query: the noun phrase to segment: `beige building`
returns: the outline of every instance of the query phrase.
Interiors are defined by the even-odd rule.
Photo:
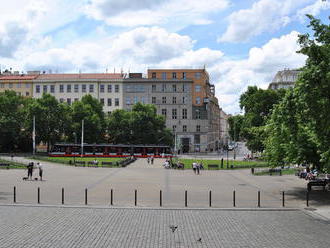
[[[226,114],[221,108],[220,111],[220,147],[223,147],[224,145],[228,145],[229,139],[230,141],[229,130],[229,125],[228,118],[232,115]]]
[[[33,93],[33,80],[38,76],[36,75],[31,75],[21,74],[21,75],[17,72],[12,73],[10,72],[6,72],[2,74],[0,74],[0,92],[5,92],[3,91],[10,90],[14,91],[19,95],[24,96],[31,97]]]

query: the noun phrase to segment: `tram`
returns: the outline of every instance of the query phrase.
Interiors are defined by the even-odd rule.
[[[70,157],[81,156],[81,151],[83,150],[83,157],[127,157],[131,156],[138,157],[148,157],[152,156],[156,158],[159,157],[171,157],[173,156],[171,148],[169,146],[161,145],[139,145],[107,144],[83,144],[83,148],[82,150],[81,144],[56,143],[52,148],[48,156],[57,157]]]

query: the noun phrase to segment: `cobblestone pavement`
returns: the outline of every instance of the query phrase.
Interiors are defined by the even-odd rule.
[[[272,248],[293,247],[301,248],[308,247],[318,248],[329,247],[330,243],[328,236],[330,229],[329,221],[315,218],[301,211],[264,211],[256,210],[252,211],[232,210],[176,209],[149,209],[127,208],[98,208],[41,206],[19,206],[0,206],[0,248],[61,247],[65,248],[78,247],[206,247],[251,247],[255,248],[262,247]],[[177,226],[176,230],[172,233],[170,225]]]

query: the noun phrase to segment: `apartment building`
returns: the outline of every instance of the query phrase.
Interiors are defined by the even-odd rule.
[[[15,73],[8,72],[4,72],[6,73],[0,74],[0,92],[5,92],[3,91],[10,90],[14,91],[19,95],[24,96],[31,97],[33,93],[33,80],[38,76],[31,74],[33,75],[27,74],[29,75],[23,74],[19,74],[19,72],[13,72]]]
[[[47,93],[52,95],[61,102],[67,102],[69,105],[76,101],[80,100],[84,95],[89,94],[101,102],[105,113],[110,113],[114,110],[123,108],[122,103],[122,92],[124,75],[119,73],[115,74],[107,73],[96,73],[92,74],[88,73],[80,74],[40,74],[37,78],[33,80],[33,98],[40,98],[42,94]]]

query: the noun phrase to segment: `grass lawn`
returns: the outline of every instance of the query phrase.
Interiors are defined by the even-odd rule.
[[[9,164],[9,166],[0,166],[0,169],[25,169],[28,167],[24,164],[23,164],[9,160],[6,160],[0,159],[0,164]]]
[[[185,167],[183,168],[187,169],[191,169],[192,167],[192,163],[195,162],[202,163],[205,169],[208,169],[208,165],[211,164],[217,164],[219,165],[219,169],[240,169],[250,168],[255,167],[253,168],[262,167],[268,167],[270,166],[266,163],[268,162],[260,161],[244,161],[230,160],[228,161],[229,167],[230,168],[227,168],[227,160],[223,160],[223,168],[221,168],[221,160],[215,160],[197,159],[173,159],[174,162],[178,162],[176,161],[178,160],[183,163],[184,163]],[[233,166],[232,168],[230,167]]]
[[[299,169],[291,168],[289,169],[282,169],[282,175],[291,175],[296,173]],[[260,176],[267,175],[269,176],[270,174],[268,170],[266,170],[262,171],[256,172],[252,175]],[[273,173],[273,175],[277,175],[279,173]]]
[[[121,158],[101,157],[82,157],[84,158],[78,157],[74,157],[76,158],[70,157],[57,157],[39,156],[30,157],[30,158],[33,159],[44,161],[59,163],[69,165],[74,166],[74,161],[76,162],[80,162],[84,161],[86,166],[88,165],[87,162],[97,160],[98,162],[98,166],[103,167],[116,167],[115,161],[116,162],[118,162],[125,159],[126,158]],[[99,162],[111,162],[114,164],[112,165],[103,165]],[[79,164],[79,166],[85,166],[80,164]]]

